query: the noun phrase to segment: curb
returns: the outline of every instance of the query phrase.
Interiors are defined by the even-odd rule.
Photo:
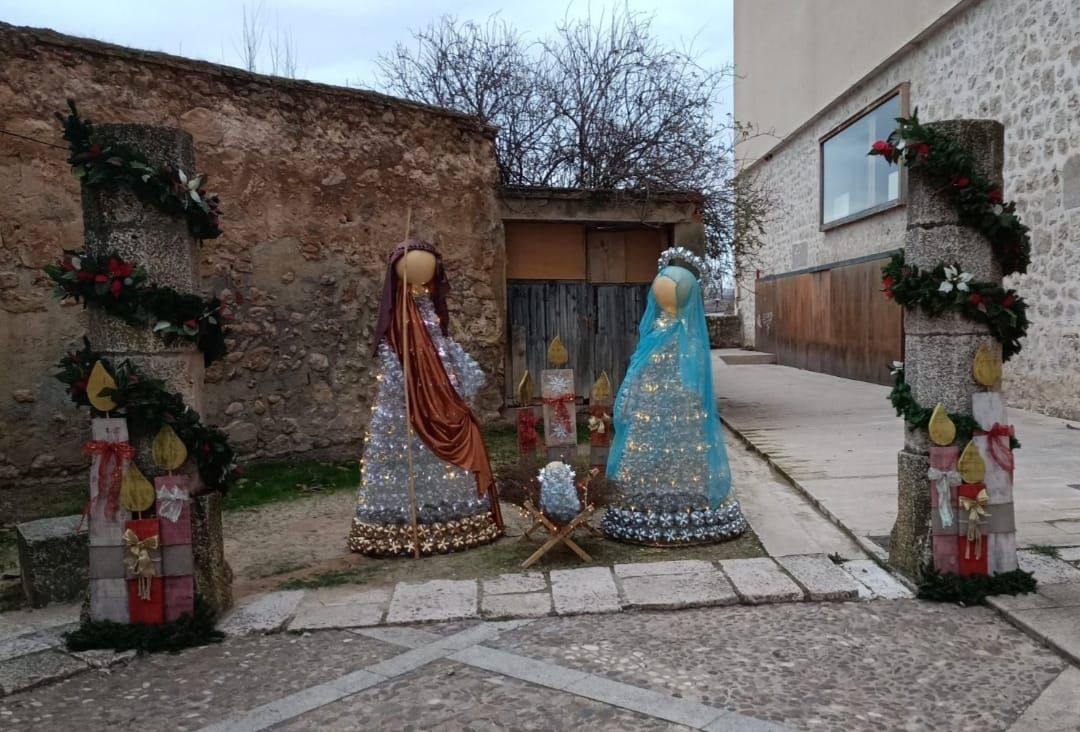
[[[907,577],[894,571],[888,564],[888,554],[883,548],[852,530],[846,525],[817,498],[769,454],[760,448],[738,428],[733,425],[721,412],[720,417],[723,424],[751,451],[765,460],[768,465],[796,490],[824,516],[854,542],[876,563],[912,592],[917,594],[917,586]]]

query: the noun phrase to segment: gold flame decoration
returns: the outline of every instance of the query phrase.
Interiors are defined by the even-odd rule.
[[[605,369],[591,387],[590,396],[591,403],[603,403],[610,402],[612,395],[612,385],[610,379]]]
[[[553,366],[558,367],[564,366],[568,361],[569,358],[567,350],[560,337],[557,334],[550,344],[547,353],[548,360]]]
[[[152,452],[154,463],[160,470],[171,471],[177,470],[187,458],[188,453],[186,447],[170,425],[164,424],[155,437],[152,444]]]
[[[530,373],[527,369],[518,383],[516,390],[517,395],[520,406],[529,406],[532,400],[534,389],[534,385]]]
[[[973,376],[976,382],[985,387],[990,388],[995,386],[1000,380],[1002,376],[1002,363],[1000,358],[986,343],[979,346],[973,362]]]
[[[120,496],[120,502],[123,507],[132,512],[138,512],[147,510],[154,504],[155,494],[153,486],[147,478],[143,475],[134,462],[130,462],[124,474],[121,485]]]
[[[969,441],[962,453],[957,464],[957,468],[961,476],[965,483],[970,484],[978,483],[982,482],[985,476],[985,463],[973,441]]]
[[[932,442],[939,446],[948,446],[955,440],[956,434],[956,428],[942,404],[937,404],[934,409],[931,416],[928,427],[929,435]]]
[[[99,411],[107,413],[117,409],[117,405],[111,396],[101,395],[102,391],[108,389],[115,390],[118,386],[101,361],[97,361],[93,366],[87,382],[86,390],[88,399],[93,407]]]

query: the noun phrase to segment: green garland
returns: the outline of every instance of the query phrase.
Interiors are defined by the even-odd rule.
[[[185,615],[174,621],[159,625],[148,625],[140,623],[120,623],[106,620],[85,621],[76,629],[63,635],[69,651],[77,652],[98,649],[111,649],[120,652],[130,650],[149,653],[156,652],[176,653],[187,648],[217,643],[224,639],[224,633],[216,629],[214,615],[200,598],[196,597],[195,610],[192,615]]]
[[[909,310],[919,307],[930,316],[937,316],[949,310],[958,312],[970,320],[986,324],[995,338],[1001,343],[1003,359],[1007,360],[1021,350],[1020,339],[1025,336],[1029,322],[1026,315],[1027,304],[1013,289],[1006,289],[998,285],[973,281],[955,265],[951,268],[941,263],[932,270],[921,270],[915,265],[906,264],[904,252],[897,252],[883,269],[883,293]]]
[[[924,407],[916,402],[906,381],[903,366],[895,365],[893,369],[894,386],[889,395],[889,399],[895,410],[897,415],[915,428],[927,429],[934,409]],[[956,428],[956,441],[962,444],[968,442],[980,427],[971,415],[949,412],[948,416]],[[1013,435],[1010,439],[1010,447],[1015,450],[1021,448],[1021,444]]]
[[[1033,575],[1020,569],[991,575],[973,575],[959,576],[951,573],[941,574],[931,563],[924,569],[918,589],[918,598],[931,601],[956,603],[965,606],[985,605],[987,596],[1005,594],[1012,595],[1032,593],[1036,591],[1037,584]]]
[[[217,297],[205,300],[194,294],[182,294],[169,287],[148,284],[145,270],[121,258],[118,254],[92,255],[82,251],[67,251],[59,262],[45,266],[43,271],[57,283],[56,293],[62,299],[69,298],[88,306],[97,307],[133,326],[149,326],[168,342],[177,339],[187,340],[195,343],[204,356],[205,365],[209,365],[226,354],[225,332],[223,326],[223,305]]]
[[[883,157],[890,163],[902,162],[910,170],[921,170],[956,210],[962,223],[978,231],[988,239],[1005,275],[1026,272],[1030,261],[1031,244],[1029,231],[1016,214],[1016,202],[1004,202],[1000,186],[988,179],[978,168],[971,154],[942,131],[920,124],[916,109],[909,118],[896,118],[897,126],[886,140],[874,142],[869,154]]]
[[[90,403],[87,392],[87,386],[93,365],[100,361],[116,382],[116,389],[104,390],[102,395],[111,397],[117,404],[117,413],[122,414],[147,434],[154,434],[165,424],[170,425],[188,449],[189,454],[195,461],[202,481],[208,488],[225,492],[241,471],[235,464],[235,454],[225,434],[217,428],[203,424],[198,413],[187,405],[179,394],[168,391],[163,381],[144,376],[134,364],[127,359],[115,367],[91,347],[85,338],[82,350],[67,353],[58,363],[59,371],[55,377],[67,387],[72,401],[78,406],[86,406],[96,413]]]
[[[185,216],[191,234],[198,239],[218,238],[222,232],[219,225],[219,200],[216,194],[207,195],[203,188],[206,178],[205,174],[188,176],[185,172],[170,165],[154,167],[142,152],[125,145],[105,147],[93,141],[94,131],[92,122],[80,118],[75,102],[68,99],[68,115],[55,113],[63,128],[63,138],[68,141],[71,154],[69,160],[74,174],[85,186],[96,186],[119,183],[129,186],[140,200],[153,205],[165,213]]]
[[[988,240],[1004,275],[1027,272],[1031,250],[1029,230],[1017,217],[1015,202],[1004,202],[1001,188],[979,170],[971,154],[942,131],[920,124],[916,109],[909,118],[896,118],[897,127],[886,140],[875,141],[868,154],[885,158],[891,164],[903,163],[909,170],[921,170],[957,212],[961,223],[981,233]],[[971,320],[986,324],[994,337],[1001,343],[1003,360],[1007,360],[1020,351],[1029,324],[1026,303],[1015,291],[995,284],[976,282],[955,263],[951,266],[941,263],[929,271],[906,263],[903,252],[897,252],[883,269],[882,292],[909,310],[919,307],[929,315],[936,316],[951,310]],[[914,427],[924,429],[928,426],[932,411],[916,402],[904,377],[903,365],[893,368],[894,387],[888,396],[898,415]],[[966,442],[979,426],[970,415],[949,414],[961,442]],[[1013,437],[1010,443],[1014,450],[1021,444]]]

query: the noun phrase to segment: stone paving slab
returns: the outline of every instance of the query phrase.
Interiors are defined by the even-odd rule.
[[[330,590],[308,591],[305,595],[289,625],[289,630],[311,630],[316,629],[361,627],[377,625],[383,620],[390,597],[390,589],[382,588],[359,590],[352,588],[335,588]]]
[[[1009,728],[1010,732],[1031,732],[1035,730],[1042,732],[1058,732],[1075,731],[1080,725],[1080,669],[1072,666],[1064,670],[1043,692],[1015,723]]]
[[[1059,558],[1068,562],[1080,562],[1080,546],[1075,547],[1063,547],[1059,548]]]
[[[625,607],[645,609],[671,609],[734,604],[739,601],[739,597],[725,576],[716,569],[710,567],[707,571],[662,575],[641,575],[622,578],[620,583]]]
[[[0,663],[0,695],[8,695],[47,682],[58,680],[86,670],[88,667],[87,663],[69,654],[56,650],[47,650],[14,657]]]
[[[703,560],[677,560],[673,561],[653,562],[618,564],[614,565],[614,571],[617,577],[621,578],[660,575],[668,575],[709,572],[714,570],[714,565],[710,562]]]
[[[485,594],[482,600],[481,615],[486,618],[510,618],[521,617],[528,618],[545,616],[551,614],[553,605],[551,594],[546,589],[538,592],[520,592],[504,594]]]
[[[230,612],[219,625],[220,629],[229,634],[240,635],[252,633],[268,633],[282,630],[293,617],[305,593],[301,591],[281,591],[257,596]]]
[[[387,623],[411,623],[415,622],[457,620],[478,617],[478,595],[477,582],[473,580],[433,580],[420,583],[399,582],[394,589],[386,619]]]
[[[796,601],[804,599],[803,590],[787,575],[782,571],[775,561],[770,558],[757,558],[720,560],[721,567],[733,585],[735,590],[743,601],[752,604]]]
[[[885,599],[909,599],[914,597],[913,593],[893,576],[874,561],[868,560],[853,560],[844,564],[840,567],[860,583],[859,596],[864,599],[880,598]]]
[[[542,572],[527,572],[525,573],[516,573],[502,574],[498,578],[482,580],[483,591],[485,595],[547,591],[547,580]]]
[[[1080,570],[1063,560],[1030,551],[1020,550],[1017,554],[1020,569],[1034,574],[1036,580],[1039,585],[1048,585],[1080,581]]]
[[[554,607],[557,614],[564,615],[615,612],[621,609],[618,592],[611,570],[606,567],[587,567],[577,569],[553,570],[550,574]]]
[[[860,585],[844,570],[825,555],[797,555],[781,557],[777,560],[806,592],[811,601],[853,600],[858,598]]]

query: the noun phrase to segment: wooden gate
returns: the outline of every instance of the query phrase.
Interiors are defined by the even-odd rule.
[[[600,285],[579,281],[509,281],[507,285],[507,303],[510,334],[507,398],[513,400],[516,384],[526,368],[533,374],[534,384],[539,388],[539,371],[548,367],[546,355],[548,344],[557,334],[566,345],[570,358],[568,366],[574,369],[576,394],[586,397],[594,380],[605,369],[617,390],[637,342],[637,327],[646,303],[649,284],[614,284]]]
[[[756,323],[756,348],[776,354],[779,364],[880,384],[892,384],[888,364],[903,357],[903,310],[881,294],[881,270],[891,252],[875,258],[843,263],[806,272],[757,279],[755,295]]]

